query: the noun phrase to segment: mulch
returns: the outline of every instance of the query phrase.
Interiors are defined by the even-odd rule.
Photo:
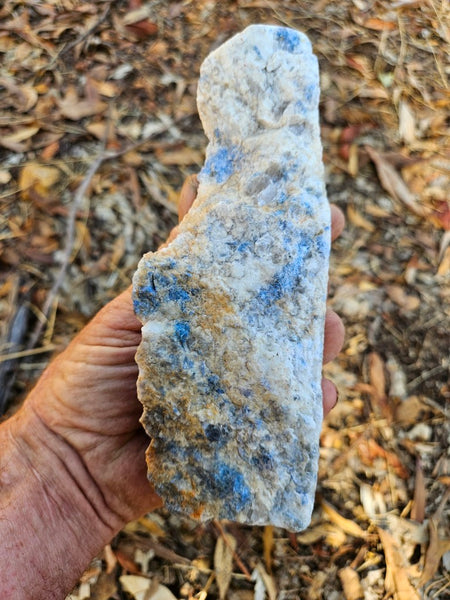
[[[448,151],[450,12],[447,0],[342,0],[172,1],[111,0],[86,3],[70,0],[24,1],[4,0],[0,12],[0,413],[13,414],[46,364],[99,309],[128,285],[141,254],[160,245],[176,222],[178,192],[185,177],[201,170],[206,142],[197,114],[195,95],[200,63],[212,49],[251,23],[280,24],[302,30],[310,37],[321,66],[321,117],[328,195],[347,215],[347,228],[334,247],[330,272],[330,306],[344,318],[347,334],[342,354],[324,370],[339,388],[341,398],[323,426],[316,506],[310,528],[296,535],[273,527],[253,528],[226,522],[203,524],[161,510],[127,526],[89,567],[69,599],[203,599],[409,600],[450,598],[449,483],[448,438],[450,287],[450,159]]]

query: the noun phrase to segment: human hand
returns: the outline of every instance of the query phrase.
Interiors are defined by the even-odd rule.
[[[159,506],[161,502],[147,480],[144,456],[149,440],[139,423],[142,407],[136,396],[137,367],[134,358],[140,339],[141,324],[134,314],[130,288],[102,309],[77,336],[63,353],[53,361],[29,399],[30,404],[48,428],[71,445],[81,457],[109,507],[125,523]],[[329,310],[325,321],[324,363],[332,360],[340,350],[343,340],[343,326],[338,316]],[[188,179],[182,189],[179,206],[180,222],[190,208],[196,196],[196,176]],[[336,402],[336,388],[329,380],[323,380],[323,393],[324,413],[328,413]],[[343,229],[344,217],[336,207],[332,207],[332,239],[336,238]],[[177,233],[177,226],[171,233],[166,244],[173,240]]]

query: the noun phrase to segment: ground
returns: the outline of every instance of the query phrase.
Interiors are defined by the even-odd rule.
[[[185,177],[200,170],[206,141],[196,112],[195,93],[201,60],[215,47],[250,23],[282,24],[307,32],[319,59],[321,71],[321,117],[328,195],[347,215],[347,228],[334,248],[330,271],[330,305],[344,317],[347,333],[343,352],[325,371],[339,387],[340,401],[323,425],[317,504],[310,529],[295,535],[279,529],[245,527],[226,522],[205,525],[160,511],[126,527],[91,565],[70,597],[74,599],[179,598],[375,600],[450,597],[448,518],[445,508],[449,497],[448,440],[450,282],[450,230],[448,132],[449,0],[379,0],[195,1],[172,2],[131,0],[82,3],[75,0],[3,1],[0,14],[0,409],[11,415],[54,352],[60,351],[96,310],[127,286],[142,252],[158,247],[176,221],[177,194]]]

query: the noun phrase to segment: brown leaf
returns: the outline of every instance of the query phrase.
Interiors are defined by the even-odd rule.
[[[413,503],[411,511],[411,519],[412,519],[420,523],[423,523],[425,516],[426,494],[425,482],[423,470],[422,465],[420,458],[416,458],[416,474],[415,481],[414,496]]]
[[[367,534],[357,523],[351,520],[347,519],[339,514],[333,506],[324,500],[323,499],[321,504],[324,511],[328,518],[336,525],[346,533],[352,536],[361,538],[365,538]]]
[[[398,285],[386,285],[386,291],[390,299],[394,301],[398,306],[407,311],[414,311],[419,307],[421,302],[419,298],[415,296],[408,294],[402,286]]]
[[[0,135],[0,145],[8,149],[12,150],[16,152],[21,152],[26,151],[29,146],[29,140],[39,131],[40,127],[35,125],[30,125],[15,130],[13,133],[6,134],[2,133]],[[27,144],[21,144],[26,140]]]
[[[364,27],[377,31],[391,31],[397,28],[397,24],[391,21],[386,21],[375,17],[367,18],[363,23]]]
[[[62,114],[69,119],[74,121],[79,120],[85,117],[95,115],[103,112],[107,109],[107,104],[97,98],[90,98],[80,99],[76,89],[74,86],[69,86],[66,92],[65,99],[59,100],[58,104]]]
[[[358,574],[352,567],[348,566],[340,570],[338,574],[341,581],[344,593],[346,600],[360,600],[364,598],[364,591],[361,585]]]
[[[447,231],[450,231],[450,201],[441,201],[433,212],[431,219],[435,224]]]
[[[396,600],[420,600],[420,597],[409,581],[406,570],[404,566],[404,559],[396,542],[392,535],[384,529],[378,528],[378,532],[384,551],[386,563],[385,589],[387,593],[393,595]]]
[[[347,215],[348,219],[351,223],[357,227],[364,229],[369,232],[373,232],[375,230],[375,226],[367,219],[352,205],[348,205],[347,210]]]
[[[384,362],[379,354],[375,352],[371,352],[368,357],[369,369],[369,377],[373,392],[371,395],[372,399],[372,409],[376,415],[386,418],[389,422],[392,421],[392,408],[388,401],[386,393],[386,384],[385,367]]]
[[[157,154],[160,163],[164,165],[172,165],[187,166],[195,164],[200,166],[203,162],[203,153],[188,147],[185,148],[168,152],[158,151]]]
[[[426,553],[424,567],[419,583],[419,587],[425,585],[435,574],[439,566],[443,554],[450,550],[450,539],[440,539],[438,533],[437,526],[434,519],[430,519],[429,524],[430,542]]]
[[[49,161],[58,153],[60,146],[59,142],[60,141],[56,140],[45,146],[40,155],[40,159],[43,161]]]
[[[416,396],[410,396],[396,407],[395,414],[395,421],[404,427],[407,427],[417,423],[421,414],[428,410],[428,407]]]
[[[135,575],[142,573],[138,565],[126,554],[118,549],[113,552],[122,568],[132,574],[137,574]]]
[[[371,439],[365,440],[364,438],[358,445],[358,455],[363,463],[369,466],[373,466],[373,461],[377,458],[383,458],[399,477],[406,480],[409,476],[409,472],[404,466],[397,455],[393,452],[388,451],[381,447],[375,440]]]
[[[126,29],[136,37],[139,39],[146,39],[146,38],[154,35],[158,32],[158,28],[156,24],[148,20],[142,20],[131,25],[127,25]]]
[[[29,111],[36,103],[38,99],[38,95],[34,87],[29,84],[17,84],[12,77],[8,77],[4,76],[0,78],[0,85],[6,88],[13,97],[11,105],[19,112],[24,113]]]
[[[264,526],[263,538],[264,560],[268,572],[271,573],[272,569],[272,553],[274,546],[273,526],[269,525]]]
[[[379,153],[369,146],[365,146],[366,150],[375,165],[380,182],[383,187],[394,199],[403,203],[413,212],[419,216],[425,216],[429,213],[417,202],[416,196],[412,194],[400,175],[392,165]]]
[[[45,204],[45,200],[49,198],[51,189],[59,179],[61,174],[59,170],[55,167],[46,166],[38,163],[28,163],[22,168],[19,178],[19,187],[23,200],[33,200],[37,199]]]
[[[403,140],[408,144],[413,144],[416,138],[415,129],[415,117],[408,103],[402,100],[399,104],[399,134],[402,140]]]
[[[218,537],[214,554],[214,569],[219,592],[220,599],[223,600],[227,593],[231,579],[233,563],[233,557],[236,546],[236,539],[231,534],[223,533]]]

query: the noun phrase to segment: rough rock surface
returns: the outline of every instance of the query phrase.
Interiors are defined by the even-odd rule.
[[[203,63],[198,89],[198,109],[209,141],[197,199],[181,226],[179,235],[166,249],[143,256],[134,278],[134,307],[143,325],[143,338],[137,354],[139,368],[138,395],[145,408],[142,421],[152,440],[147,456],[149,477],[169,509],[188,513],[201,519],[223,518],[251,524],[271,524],[299,531],[309,524],[314,498],[322,417],[321,370],[330,231],[329,209],[324,188],[318,118],[319,79],[317,62],[307,37],[291,29],[253,25],[218,48]]]

